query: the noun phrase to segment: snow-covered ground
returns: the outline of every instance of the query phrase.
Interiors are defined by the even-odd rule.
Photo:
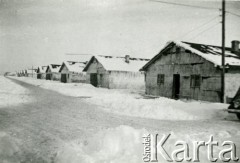
[[[16,105],[29,102],[33,100],[32,99],[29,94],[29,91],[26,89],[22,87],[8,79],[3,76],[0,76],[0,107],[7,107],[12,105]]]
[[[58,153],[57,157],[56,162],[61,163],[81,163],[79,162],[88,163],[100,163],[98,162],[105,163],[141,163],[142,161],[141,154],[142,156],[142,141],[141,137],[148,132],[144,129],[135,129],[131,127],[127,126],[118,126],[120,127],[102,130],[92,137],[91,137],[83,143],[78,143],[78,139],[64,146],[63,150]]]
[[[18,78],[15,77],[16,79],[47,89],[53,90],[65,95],[74,97],[83,98],[90,103],[95,104],[99,107],[105,110],[110,112],[124,115],[137,117],[158,119],[165,120],[186,120],[215,119],[224,119],[229,117],[228,113],[222,110],[225,109],[229,106],[227,104],[213,103],[197,101],[188,101],[174,100],[162,97],[157,98],[153,99],[145,99],[139,92],[135,92],[130,90],[119,90],[100,88],[96,88],[89,84],[75,83],[61,83],[57,81],[38,80],[33,78],[28,78],[24,77]]]
[[[63,150],[59,152],[56,158],[56,162],[61,163],[77,163],[81,162],[88,163],[121,163],[125,162],[130,163],[139,163],[143,162],[142,158],[143,150],[143,146],[142,144],[143,140],[142,136],[152,132],[150,132],[145,129],[134,129],[133,127],[125,126],[120,126],[116,128],[105,129],[99,132],[82,143],[78,143],[81,141],[76,140],[64,146]],[[185,141],[189,146],[189,156],[193,159],[193,149],[194,151],[193,142],[196,141],[201,141],[208,142],[212,134],[213,136],[213,141],[218,141],[219,145],[213,148],[213,157],[218,159],[217,163],[221,161],[218,155],[222,150],[227,148],[220,146],[224,141],[228,141],[230,140],[236,143],[236,148],[238,152],[240,150],[239,145],[240,145],[239,140],[240,132],[239,130],[225,131],[216,131],[210,134],[205,132],[201,132],[197,133],[193,132],[192,133],[178,132],[177,133],[173,132],[167,134],[171,134],[169,138],[165,143],[164,148],[171,157],[172,152],[177,149],[179,149],[183,146],[177,147],[175,143],[178,141]],[[205,163],[210,162],[208,158],[208,149],[206,145],[199,150],[199,161]],[[162,163],[167,162],[158,152],[158,161]],[[163,134],[167,135],[161,131],[157,131],[160,137],[157,142],[159,142]],[[177,158],[181,158],[183,157],[180,153]],[[184,160],[183,162],[189,162]],[[239,157],[239,154],[236,155]]]
[[[20,156],[22,152],[20,148],[19,147],[19,141],[18,143],[17,139],[12,138],[10,135],[5,132],[0,131],[0,162],[3,163],[18,163],[19,161],[19,156]]]
[[[129,90],[112,90],[101,88],[96,88],[88,84],[72,83],[67,84],[54,81],[39,80],[30,78],[20,77],[22,78],[12,77],[15,79],[23,81],[40,87],[58,92],[65,95],[75,97],[97,106],[107,112],[103,112],[99,119],[109,119],[113,115],[117,117],[114,121],[118,121],[118,118],[125,122],[124,125],[113,125],[109,120],[109,126],[107,126],[94,115],[99,113],[86,114],[93,117],[85,117],[85,113],[78,114],[76,107],[64,109],[52,106],[51,108],[43,107],[42,109],[30,107],[33,111],[21,114],[25,119],[18,116],[24,124],[19,126],[28,128],[21,128],[19,134],[23,133],[22,130],[30,130],[28,137],[33,143],[39,139],[41,135],[35,140],[35,134],[42,134],[48,141],[66,137],[69,139],[60,139],[61,143],[53,160],[57,163],[120,163],[124,162],[131,163],[141,163],[143,151],[142,136],[149,133],[158,133],[160,138],[164,134],[171,133],[171,136],[165,147],[166,151],[172,151],[176,149],[175,142],[181,140],[186,141],[189,145],[191,151],[192,149],[192,141],[208,141],[211,134],[218,141],[220,147],[216,147],[214,151],[214,156],[218,157],[219,150],[224,149],[221,145],[223,141],[231,140],[236,143],[237,153],[240,151],[240,136],[239,123],[223,119],[235,117],[231,116],[221,110],[228,107],[226,104],[212,103],[196,101],[178,101],[165,98],[145,99],[140,93]],[[13,138],[8,134],[4,132],[0,132],[0,157],[0,161],[17,162],[18,155],[22,152],[18,145],[18,139]],[[207,147],[203,147],[200,151],[200,162],[210,162],[207,158]],[[80,138],[77,136],[70,139],[75,134],[87,135]],[[159,155],[159,162],[164,162],[163,158]],[[39,145],[44,144],[45,139],[38,144]],[[7,150],[1,146],[8,146]],[[125,121],[131,116],[130,121]],[[54,106],[58,106],[54,100]],[[117,114],[126,115],[121,117]],[[12,85],[11,90],[16,86]],[[97,129],[98,124],[101,129]],[[34,149],[38,148],[37,144]],[[45,106],[49,106],[48,102]],[[52,110],[52,114],[48,113]],[[135,117],[143,117],[143,119]]]

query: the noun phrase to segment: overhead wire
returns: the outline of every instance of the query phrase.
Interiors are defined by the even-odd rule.
[[[225,12],[235,16],[240,17],[240,15],[232,12],[231,11],[227,11]]]
[[[213,10],[217,10],[221,11],[221,8],[210,7],[200,6],[194,5],[184,4],[180,3],[170,2],[159,0],[150,0],[150,1],[166,4],[181,6],[194,8],[205,9]],[[183,36],[185,37],[191,33],[199,29],[200,29],[210,23],[214,21],[215,19],[219,17],[219,16],[220,15],[216,16],[209,20],[197,27],[189,31],[183,35],[182,34],[182,38]],[[216,26],[222,22],[218,22],[216,23],[204,30],[190,38],[190,40],[191,40],[196,38],[203,33],[204,33],[208,31]],[[178,38],[180,38],[179,36]]]
[[[221,22],[218,22],[214,24],[208,28],[203,31],[202,31],[196,35],[190,38],[189,40],[192,40],[196,38],[202,34],[208,31],[213,28],[219,24],[221,24]]]
[[[218,10],[222,10],[220,8],[210,7],[201,6],[193,5],[184,4],[180,3],[170,2],[158,0],[149,0],[151,1],[161,3],[175,5],[188,7],[197,8],[203,9]]]
[[[220,8],[211,7],[201,6],[185,4],[182,3],[170,2],[159,0],[151,0],[149,1],[156,2],[166,4],[181,6],[195,8],[203,9],[216,10],[222,11],[222,9]],[[197,27],[189,31],[183,35],[177,38],[179,38],[185,36],[185,37],[191,33],[195,31],[212,22],[218,17],[219,17],[219,15],[211,19]],[[211,26],[203,31],[202,31],[196,35],[191,38],[190,40],[197,38],[199,35],[208,31],[216,26],[222,22],[217,22],[219,23],[216,23]],[[231,11],[226,11],[226,13],[233,15],[237,17],[240,17],[240,14],[235,13]]]
[[[220,17],[218,16],[220,15],[216,16],[207,21],[200,25],[195,28],[194,28],[191,30],[185,33],[178,37],[177,36],[177,40],[181,38],[185,38],[187,36],[191,33],[199,29],[200,29],[208,24],[212,22],[216,19]]]

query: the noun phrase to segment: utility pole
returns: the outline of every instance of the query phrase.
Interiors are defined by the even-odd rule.
[[[221,96],[222,103],[225,103],[225,0],[222,0],[222,66],[221,81],[221,90],[222,98]]]

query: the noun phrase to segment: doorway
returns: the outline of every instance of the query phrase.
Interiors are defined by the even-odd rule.
[[[61,82],[66,83],[67,83],[67,74],[61,74]]]
[[[51,74],[46,74],[46,80],[51,80]]]
[[[90,76],[90,82],[93,86],[97,87],[98,85],[97,73],[91,73]]]
[[[178,74],[174,74],[173,77],[173,91],[172,98],[175,99],[179,99],[180,95],[180,75]]]
[[[41,77],[42,79],[41,74],[37,74],[37,79],[41,79]]]

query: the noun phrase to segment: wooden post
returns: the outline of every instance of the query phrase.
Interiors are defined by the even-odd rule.
[[[225,103],[225,0],[222,0],[222,66],[221,81],[221,88],[222,98],[221,96],[222,103]]]

